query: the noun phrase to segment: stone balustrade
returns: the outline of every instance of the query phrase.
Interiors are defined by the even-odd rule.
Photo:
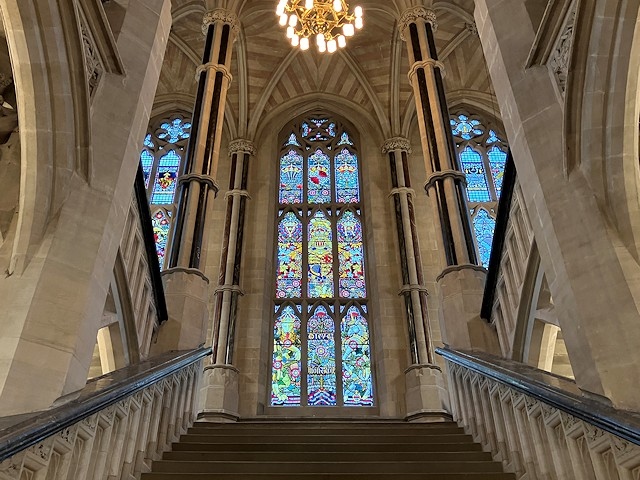
[[[585,398],[573,382],[524,365],[501,359],[487,360],[488,355],[463,353],[450,350],[438,350],[447,359],[452,412],[455,419],[498,460],[502,462],[506,470],[515,473],[517,479],[618,480],[637,480],[640,476],[640,416],[616,410],[600,401]]]
[[[139,479],[141,474],[149,471],[152,461],[160,458],[162,454],[194,421],[199,379],[202,371],[202,358],[211,352],[203,348],[195,351],[175,353],[106,375],[88,383],[75,399],[2,431],[0,438],[0,480]]]

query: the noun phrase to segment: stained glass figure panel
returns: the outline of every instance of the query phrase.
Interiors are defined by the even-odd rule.
[[[160,268],[162,270],[166,254],[166,250],[170,225],[170,220],[167,214],[163,210],[159,210],[154,214],[152,216],[152,225],[154,237],[154,241],[159,262]]]
[[[277,265],[276,294],[277,298],[300,298],[302,294],[302,266],[303,262],[302,253],[302,247],[303,233],[302,222],[294,212],[287,212],[283,216],[278,225],[278,248]]]
[[[354,299],[366,297],[366,291],[364,269],[364,256],[362,226],[361,222],[354,212],[350,211],[346,211],[337,223],[337,232],[339,267],[339,289],[341,298],[350,298]]]
[[[308,233],[308,298],[330,298],[334,296],[333,266],[333,235],[331,222],[324,212],[318,211],[312,217],[309,222]]]
[[[171,204],[173,203],[181,157],[175,150],[171,150],[160,159],[156,173],[155,181],[151,197],[151,204]]]
[[[301,398],[301,356],[300,319],[292,306],[286,305],[276,319],[274,325],[274,340],[272,370],[272,382],[271,405],[276,406],[299,406]]]
[[[507,153],[495,145],[487,153],[489,160],[492,176],[497,197],[499,199],[501,192],[507,157]]]
[[[452,128],[453,135],[461,138],[465,140],[469,140],[478,136],[482,135],[484,131],[480,121],[467,117],[466,115],[460,114],[456,118],[452,118],[450,121]]]
[[[307,348],[308,354],[307,365],[308,373],[307,377],[308,405],[313,406],[331,406],[336,405],[337,394],[336,389],[336,375],[335,340],[334,335],[335,329],[334,320],[323,305],[319,305],[307,323],[308,337]]]
[[[466,176],[467,182],[467,188],[468,200],[472,202],[487,202],[491,200],[490,192],[488,187],[485,169],[481,154],[474,150],[468,145],[460,154],[460,158],[462,169]]]
[[[336,179],[335,183],[336,195],[336,203],[358,203],[360,200],[360,194],[358,172],[358,160],[357,155],[351,152],[347,148],[343,148],[335,157],[335,173]]]
[[[330,158],[322,150],[318,149],[308,158],[308,203],[315,204],[327,203],[331,202],[331,179]]]
[[[157,135],[158,138],[169,143],[176,143],[181,140],[188,139],[190,134],[191,123],[182,121],[182,119],[178,118],[168,122],[162,123],[160,127],[161,131]]]
[[[345,406],[373,406],[373,390],[370,359],[369,331],[367,321],[356,306],[351,306],[347,311],[341,322],[342,361],[343,395]]]
[[[145,188],[148,188],[152,169],[154,161],[154,157],[148,150],[144,149],[141,153],[140,160],[141,165],[145,184]]]
[[[303,156],[294,150],[290,150],[287,154],[283,155],[280,161],[280,176],[279,199],[280,204],[295,204],[302,203],[303,199]]]
[[[474,232],[477,240],[480,257],[482,264],[485,268],[488,268],[495,227],[495,219],[493,219],[485,209],[481,208],[475,216],[473,220]]]

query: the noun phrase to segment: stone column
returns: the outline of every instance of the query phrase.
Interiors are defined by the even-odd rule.
[[[230,72],[233,43],[239,28],[236,14],[223,9],[214,9],[204,15],[202,30],[206,38],[202,64],[195,70],[198,86],[192,121],[192,134],[187,147],[183,173],[179,179],[178,200],[178,209],[173,231],[173,237],[168,269],[163,272],[168,307],[169,319],[161,328],[152,350],[156,354],[167,350],[193,348],[204,342],[208,315],[207,296],[209,279],[201,272],[205,261],[207,224],[212,203],[219,189],[216,179],[218,167],[227,90],[232,79]]]
[[[238,419],[239,396],[238,385],[238,371],[233,365],[233,351],[238,297],[243,294],[239,285],[242,247],[244,234],[244,220],[246,212],[248,170],[250,157],[256,153],[253,143],[247,140],[239,139],[229,143],[229,154],[232,160],[229,184],[229,190],[226,195],[227,207],[224,236],[218,287],[216,291],[217,299],[214,317],[213,364],[206,367],[201,395],[203,409],[198,417],[210,421],[229,421]]]

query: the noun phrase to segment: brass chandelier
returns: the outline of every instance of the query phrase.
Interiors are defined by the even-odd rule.
[[[293,46],[298,46],[303,50],[309,49],[311,36],[315,38],[319,53],[327,51],[331,53],[346,46],[346,37],[354,36],[355,30],[363,28],[363,11],[361,6],[355,6],[353,13],[349,13],[349,6],[345,0],[280,0],[276,9],[276,13],[279,17],[279,24],[287,29],[287,36]]]

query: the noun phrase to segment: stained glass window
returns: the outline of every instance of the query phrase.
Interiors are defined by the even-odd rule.
[[[149,133],[145,136],[140,156],[140,163],[150,204],[153,205],[152,212],[152,219],[156,241],[156,248],[161,269],[162,270],[167,251],[170,246],[168,241],[173,214],[175,214],[175,196],[182,158],[190,135],[191,124],[181,114],[152,123],[154,133]],[[156,218],[161,212],[163,216]]]
[[[501,192],[508,147],[499,128],[492,126],[490,122],[476,115],[461,112],[451,117],[451,126],[460,161],[460,165],[466,176],[467,184],[467,194],[478,250],[479,258],[484,267],[488,266],[495,223],[495,216]]]
[[[365,264],[365,253],[359,172],[359,159],[354,138],[344,125],[326,115],[312,115],[283,132],[279,165],[279,184],[278,200],[276,277],[271,406],[327,407],[334,406],[372,406],[374,402],[370,355]],[[295,342],[285,343],[282,336],[295,330]]]

